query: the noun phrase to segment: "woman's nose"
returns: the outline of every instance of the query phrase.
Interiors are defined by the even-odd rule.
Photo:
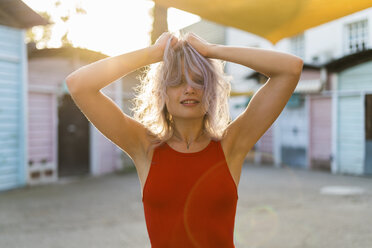
[[[194,92],[195,90],[190,84],[186,84],[186,87],[185,92]]]

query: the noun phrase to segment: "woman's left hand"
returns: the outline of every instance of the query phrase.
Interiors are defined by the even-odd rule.
[[[186,40],[193,48],[195,48],[202,56],[206,57],[210,57],[210,48],[214,45],[210,43],[209,43],[200,37],[195,34],[191,32],[187,35]]]

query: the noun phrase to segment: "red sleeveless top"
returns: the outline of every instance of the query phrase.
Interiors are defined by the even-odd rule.
[[[237,188],[226,162],[220,141],[211,140],[208,146],[199,152],[189,153],[182,153],[175,150],[165,143],[155,149],[147,178],[144,186],[142,199],[147,229],[152,248],[219,248],[234,248],[234,227],[238,193]]]

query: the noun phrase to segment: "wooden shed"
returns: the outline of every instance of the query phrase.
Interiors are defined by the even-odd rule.
[[[33,26],[49,24],[49,23],[20,0],[4,0],[0,2],[0,191],[20,187],[26,185],[27,181],[27,115],[27,49],[24,42],[25,38],[26,29]]]
[[[112,172],[122,168],[121,157],[122,152],[118,147],[99,132],[88,120],[72,100],[64,81],[68,74],[82,66],[107,57],[103,54],[85,49],[72,47],[37,49],[30,44],[28,57],[29,67],[28,111],[29,115],[28,136],[29,156],[28,160],[29,184],[34,184],[52,182],[62,178],[89,175],[99,175]],[[122,89],[121,79],[102,89],[102,92],[112,99],[121,107],[122,95]]]
[[[320,168],[329,170],[331,158],[331,136],[332,132],[331,127],[331,98],[329,94],[324,94],[323,90],[327,89],[325,69],[315,65],[305,63],[303,69],[299,82],[292,96],[275,124],[276,139],[274,147],[276,159],[276,164],[281,163],[289,166],[309,169]]]
[[[256,143],[252,149],[254,153],[254,163],[261,164],[272,164],[274,161],[274,129],[272,124],[269,128]],[[258,72],[255,71],[243,78],[247,81],[251,80],[255,81],[257,86],[253,89],[253,91],[249,97],[247,102],[243,105],[244,109],[242,111],[246,108],[250,100],[253,95],[268,79],[266,76]]]
[[[280,116],[256,143],[255,163],[274,163],[278,166],[283,164],[288,166],[306,168],[314,168],[325,163],[325,167],[329,166],[331,154],[331,123],[328,117],[331,115],[330,95],[320,94],[325,87],[325,78],[321,79],[321,68],[317,66],[305,63],[303,69],[298,85]],[[257,72],[255,72],[246,78],[254,78],[261,84],[265,83],[268,78]]]
[[[335,120],[333,126],[333,147],[332,147],[334,158],[332,162],[332,171],[336,173],[340,173],[360,175],[372,174],[372,49],[361,51],[330,62],[325,65],[329,73],[333,74],[333,86],[334,94],[332,95],[333,107],[333,116]]]

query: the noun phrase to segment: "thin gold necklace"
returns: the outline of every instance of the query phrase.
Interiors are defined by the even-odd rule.
[[[203,135],[205,131],[203,130],[205,129],[203,129],[200,135],[195,139],[194,138],[194,142],[196,140]],[[189,143],[187,142],[186,141],[187,147],[188,150],[189,148],[189,147],[193,141]],[[183,141],[182,138],[181,138],[174,133],[174,135],[178,138]]]

